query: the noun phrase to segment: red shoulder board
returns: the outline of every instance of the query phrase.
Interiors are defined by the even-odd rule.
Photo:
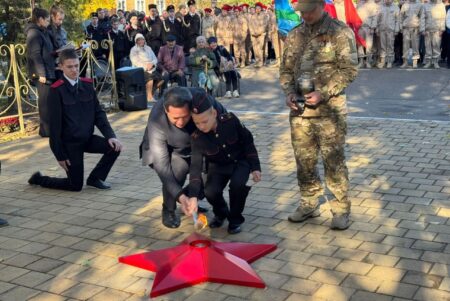
[[[93,79],[89,78],[81,77],[79,79],[84,82],[89,83],[93,83]]]
[[[64,80],[60,79],[58,80],[51,85],[51,88],[56,88],[62,85],[63,83],[64,85]]]

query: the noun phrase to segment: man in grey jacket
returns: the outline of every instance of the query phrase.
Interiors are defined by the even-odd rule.
[[[169,228],[178,228],[180,225],[180,219],[175,212],[177,201],[181,204],[182,210],[185,211],[189,205],[189,199],[183,189],[184,182],[189,171],[191,151],[191,135],[196,129],[195,125],[191,118],[190,108],[193,98],[212,98],[201,88],[187,88],[178,86],[170,89],[165,93],[163,98],[158,101],[154,106],[149,116],[148,122],[140,148],[142,162],[144,166],[149,166],[155,170],[159,177],[162,183],[163,204],[162,215],[162,221],[163,225]],[[222,113],[226,112],[222,105],[213,99],[210,99],[218,112]]]

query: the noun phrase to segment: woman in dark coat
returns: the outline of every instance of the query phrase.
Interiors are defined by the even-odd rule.
[[[37,88],[38,94],[38,100],[40,123],[39,135],[42,137],[49,137],[49,105],[47,101],[51,85],[55,79],[55,60],[53,44],[47,30],[50,19],[48,11],[40,8],[34,8],[32,14],[32,22],[28,24],[25,30],[26,34],[27,66],[29,77]]]

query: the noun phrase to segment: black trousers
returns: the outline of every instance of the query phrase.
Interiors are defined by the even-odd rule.
[[[246,185],[249,177],[250,167],[246,161],[240,161],[234,164],[224,165],[209,164],[207,178],[205,185],[204,192],[205,196],[210,204],[212,205],[214,214],[221,218],[227,218],[230,224],[242,224],[245,220],[242,214],[245,206],[246,199],[250,190],[250,187]],[[223,190],[229,182],[229,199],[230,201],[229,208],[223,196]]]
[[[176,155],[172,153],[171,156],[171,166],[172,172],[176,180],[180,186],[184,185],[187,175],[189,171],[190,160]],[[163,207],[163,211],[170,212],[174,212],[176,209],[177,200],[173,197],[172,198],[172,193],[169,192],[168,188],[162,180]]]
[[[37,87],[38,101],[39,112],[40,122],[39,135],[42,137],[49,137],[50,133],[50,128],[49,124],[50,120],[49,111],[48,97],[50,92],[50,84],[43,84],[38,81],[35,81],[35,86]]]
[[[170,81],[174,80],[178,83],[176,84],[181,87],[181,86],[184,87],[188,84],[186,84],[186,79],[184,75],[185,74],[181,75],[177,72],[179,71],[174,71],[172,72],[162,72],[162,77],[164,81],[163,88],[163,90],[166,89],[169,82]]]
[[[96,179],[105,180],[113,165],[120,153],[113,150],[108,143],[107,139],[94,135],[85,143],[75,143],[65,144],[65,148],[71,165],[68,167],[67,178],[59,178],[44,176],[39,184],[43,187],[55,189],[74,191],[79,191],[82,189],[84,180],[84,152],[104,154],[89,176],[89,178]]]
[[[223,73],[225,78],[226,87],[226,91],[231,91],[238,90],[237,80],[238,80],[237,76],[237,72],[235,70],[231,70]]]

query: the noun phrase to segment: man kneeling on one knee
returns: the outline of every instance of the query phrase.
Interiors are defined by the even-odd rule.
[[[190,204],[188,207],[195,211],[197,200],[201,190],[201,174],[204,157],[208,164],[207,177],[204,189],[204,195],[212,206],[215,217],[210,224],[211,229],[221,227],[225,220],[228,219],[228,233],[235,234],[241,232],[241,225],[245,219],[242,214],[250,188],[246,184],[251,172],[254,182],[259,182],[261,178],[261,169],[258,155],[251,132],[243,126],[239,119],[232,113],[218,114],[208,97],[193,98],[192,109],[192,117],[197,129],[191,136],[192,153],[191,157],[189,189]],[[223,190],[229,183],[229,207],[223,196]]]
[[[67,174],[67,178],[59,178],[44,176],[39,172],[34,173],[29,180],[29,184],[39,185],[43,187],[73,191],[79,191],[83,188],[84,164],[84,153],[99,153],[104,155],[90,174],[87,180],[87,185],[100,189],[107,189],[111,188],[105,181],[108,174],[122,149],[122,144],[116,137],[114,132],[110,125],[105,112],[101,107],[92,84],[92,79],[79,78],[79,58],[74,49],[66,49],[59,54],[60,66],[64,74],[63,78],[57,81],[52,85],[49,99],[50,111],[50,137],[49,141],[50,147],[59,164]],[[94,135],[94,125],[98,128],[104,137]]]

